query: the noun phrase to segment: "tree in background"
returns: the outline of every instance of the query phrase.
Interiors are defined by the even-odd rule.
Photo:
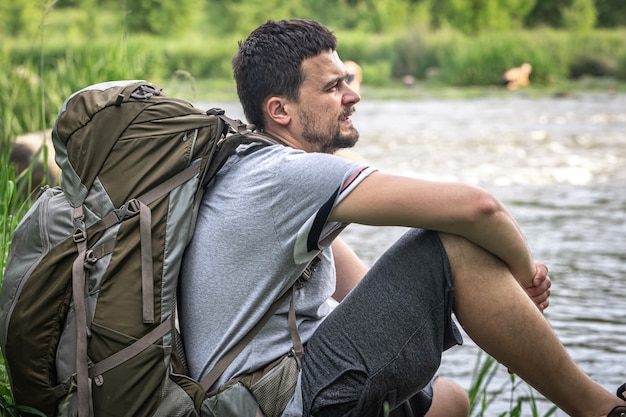
[[[129,33],[145,33],[172,37],[193,30],[205,35],[234,34],[244,37],[253,28],[267,20],[296,17],[317,19],[335,30],[352,30],[379,33],[385,33],[410,28],[429,29],[447,27],[469,34],[473,34],[494,30],[507,30],[525,27],[546,27],[586,30],[593,28],[626,26],[626,0],[385,0],[199,0],[0,0],[0,33],[10,37],[35,35],[42,20],[42,13],[52,7],[66,11],[73,30],[84,36],[91,36],[100,27],[108,28],[116,24]],[[102,10],[108,10],[107,22],[103,22]],[[113,23],[110,16],[117,16]]]
[[[218,3],[224,3],[223,15],[214,14],[209,16],[210,21],[217,24],[222,28],[224,24],[228,25],[224,29],[231,33],[237,33],[246,36],[256,27],[261,24],[270,19],[277,20],[296,16],[303,18],[313,18],[309,3],[305,0],[229,0],[227,3],[222,0],[206,0],[207,8],[210,15]]]
[[[591,30],[595,27],[597,18],[597,11],[593,0],[572,0],[572,4],[561,11],[562,15],[563,28],[579,31],[584,31]]]
[[[379,33],[407,27],[410,23],[414,23],[419,3],[425,3],[424,1],[408,0],[318,0],[314,2],[307,0],[231,0],[227,3],[222,0],[206,0],[207,11],[221,10],[221,13],[207,13],[207,20],[212,28],[218,28],[229,33],[238,33],[243,36],[248,34],[253,28],[270,19],[275,20],[294,17],[317,19],[332,28],[349,30],[353,29]]]
[[[361,30],[378,33],[388,31],[407,26],[409,17],[411,14],[411,4],[406,0],[390,0],[384,1],[367,0],[358,2],[350,9],[353,15],[359,19],[356,23],[356,27]]]
[[[626,2],[618,0],[542,0],[537,2],[534,8],[527,17],[525,22],[527,27],[534,27],[545,26],[583,31],[592,29],[597,26],[606,27],[626,25]]]
[[[433,23],[437,26],[449,26],[467,33],[476,33],[491,30],[508,30],[522,27],[525,18],[538,1],[536,0],[439,0],[432,2],[432,15]]]
[[[143,32],[151,34],[166,35],[174,35],[183,33],[191,29],[195,29],[197,23],[204,12],[205,0],[121,0],[121,6],[126,16],[126,21],[127,29],[132,32]]]
[[[612,28],[622,26],[626,26],[626,1],[621,0],[596,0],[595,2],[598,13],[597,27],[610,27]]]

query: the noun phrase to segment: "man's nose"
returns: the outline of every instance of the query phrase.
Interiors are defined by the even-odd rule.
[[[346,92],[343,96],[343,100],[344,104],[354,104],[358,103],[361,99],[361,98],[360,94],[347,84],[345,84],[346,90]]]

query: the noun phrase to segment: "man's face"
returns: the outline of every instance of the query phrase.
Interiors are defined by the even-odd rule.
[[[333,153],[337,150],[354,146],[358,140],[359,133],[352,123],[350,117],[354,110],[354,105],[360,100],[360,96],[346,84],[348,73],[337,53],[329,50],[315,57],[309,58],[302,62],[304,78],[300,88],[300,96],[297,109],[295,122],[299,124],[301,137],[309,143],[313,149],[319,152]]]

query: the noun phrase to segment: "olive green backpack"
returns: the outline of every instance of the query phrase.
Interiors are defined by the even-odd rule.
[[[198,206],[207,183],[240,143],[267,142],[244,124],[224,116],[218,109],[205,112],[180,99],[169,97],[158,87],[146,81],[120,81],[93,85],[71,95],[62,106],[52,133],[57,162],[62,170],[62,186],[45,189],[15,230],[0,297],[0,341],[16,404],[32,407],[49,416],[198,416],[208,383],[201,384],[188,377],[176,323],[177,284],[182,255],[193,233]]]

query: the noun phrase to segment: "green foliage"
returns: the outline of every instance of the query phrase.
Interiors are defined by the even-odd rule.
[[[572,52],[569,60],[568,75],[571,79],[585,76],[610,77],[620,77],[621,71],[626,69],[624,65],[626,58],[626,44],[624,41],[624,34],[612,31],[603,31],[595,30],[592,35],[588,32],[575,31],[568,38],[566,49]]]
[[[626,25],[626,2],[610,0],[392,0],[384,1],[366,0],[162,0],[0,0],[0,32],[7,36],[34,35],[41,23],[43,15],[53,8],[58,10],[58,19],[50,19],[50,24],[57,22],[67,26],[67,35],[90,36],[119,30],[128,34],[143,33],[172,37],[197,32],[204,35],[227,34],[245,38],[250,30],[266,20],[296,17],[318,19],[334,29],[387,33],[417,26],[426,29],[448,27],[468,33],[492,30],[506,30],[538,26],[587,28],[595,25],[601,27],[614,27]]]
[[[501,368],[494,358],[479,351],[476,361],[471,384],[468,393],[470,401],[470,416],[475,417],[481,417],[488,416],[489,407],[498,399],[508,394],[509,396],[510,409],[500,414],[499,417],[519,417],[523,416],[523,411],[526,405],[531,415],[535,417],[539,417],[540,413],[538,405],[534,393],[531,388],[513,374],[509,374],[509,380],[497,388],[493,389],[493,381],[496,374]],[[549,417],[557,412],[557,406],[551,406],[542,417]],[[528,391],[528,395],[519,394],[521,388],[526,388]]]
[[[545,86],[575,76],[581,76],[580,72],[588,68],[587,75],[608,76],[620,76],[623,65],[622,57],[626,56],[626,45],[623,41],[625,33],[612,31],[595,31],[591,33],[566,32],[543,29],[545,30],[501,32],[495,36],[491,33],[468,36],[452,31],[441,31],[436,34],[416,31],[408,31],[396,37],[392,47],[393,75],[399,77],[408,74],[418,78],[433,79],[442,84],[459,86],[482,85],[500,85],[504,71],[528,61],[533,67],[531,78],[532,85]]]
[[[589,31],[595,27],[597,16],[597,11],[594,4],[594,0],[572,0],[572,4],[568,7],[562,9],[562,19],[564,28],[579,31]]]
[[[1,133],[4,144],[11,135],[38,130],[42,125],[41,114],[33,104],[40,103],[40,93],[42,82],[36,69],[30,64],[15,65],[11,59],[0,50],[0,65],[8,70],[0,73],[0,89],[4,92],[0,96],[0,108],[5,109],[2,113]]]
[[[125,12],[127,16],[126,21],[129,31],[163,35],[176,35],[184,33],[195,26],[203,12],[204,1],[198,0],[122,0],[122,8]]]
[[[3,72],[0,76],[0,88],[5,93],[0,100],[0,117],[2,129],[0,133],[0,165],[9,169],[0,169],[0,286],[2,281],[4,270],[8,257],[12,234],[18,223],[28,207],[25,195],[18,193],[17,180],[14,170],[10,167],[9,158],[10,151],[9,142],[9,128],[6,122],[13,118],[11,106],[7,99],[6,94],[15,99],[14,90],[5,88],[15,86],[8,81],[16,76],[11,73],[7,74]],[[3,358],[0,355],[0,416],[19,416],[21,412],[31,412],[36,415],[42,415],[36,411],[14,405]],[[0,65],[6,62],[0,54]],[[30,172],[24,172],[23,177],[30,177]],[[35,107],[36,101],[31,103],[31,107]]]
[[[20,35],[27,36],[31,36],[36,33],[37,27],[41,21],[42,7],[42,3],[31,0],[0,0],[0,26],[2,32],[9,36],[16,36]]]
[[[14,56],[8,51],[0,49],[0,61],[8,71],[0,75],[0,87],[4,93],[0,97],[0,104],[3,108],[11,110],[2,113],[2,137],[10,137],[19,134],[48,128],[54,119],[64,99],[73,92],[87,85],[111,79],[132,79],[148,77],[158,77],[161,66],[148,51],[137,45],[111,44],[92,42],[77,46],[66,46],[67,50],[50,50],[50,55],[46,54],[38,64],[40,52],[34,48],[17,51]],[[18,66],[14,62],[22,62]],[[37,107],[32,105],[39,102]]]
[[[542,0],[536,2],[535,6],[525,18],[525,26],[530,27],[541,27],[545,26],[550,27],[559,27],[562,25],[561,20],[561,9],[566,6],[569,0]]]
[[[396,55],[393,46],[395,35],[382,35],[374,34],[367,36],[367,40],[365,40],[363,32],[357,31],[341,32],[337,33],[338,41],[338,53],[343,60],[355,60],[361,63],[369,62],[374,63],[378,61],[392,61]]]
[[[269,19],[279,20],[285,18],[295,11],[291,8],[296,5],[300,1],[288,2],[284,4],[279,0],[235,0],[230,3],[230,9],[233,16],[232,22],[234,22],[234,29],[245,34],[249,33],[252,29]],[[301,17],[306,17],[306,9],[300,11]]]
[[[623,17],[626,11],[626,3],[621,1],[601,0],[542,0],[537,2],[534,8],[528,15],[525,21],[527,27],[548,26],[555,28],[564,28],[582,31],[593,29],[598,23],[601,26],[615,26],[626,23],[626,18]],[[613,13],[621,14],[622,18],[615,18],[611,16]],[[595,8],[597,3],[599,8]]]
[[[358,15],[362,17],[355,28],[362,31],[380,33],[387,31],[391,31],[407,25],[407,19],[411,13],[411,6],[406,0],[390,0],[384,1],[371,0],[360,2],[355,8]]]
[[[2,169],[0,176],[0,248],[2,248],[2,257],[0,260],[0,278],[2,278],[3,272],[7,261],[8,253],[8,247],[10,246],[11,236],[15,226],[15,218],[13,214],[13,205],[15,201],[16,191],[15,175],[13,169]],[[0,162],[5,166],[9,166],[9,148],[3,148],[0,157]],[[1,374],[6,376],[6,373]]]
[[[392,48],[397,51],[397,56],[393,63],[392,74],[397,77],[408,75],[416,77],[422,77],[427,69],[437,65],[436,58],[427,46],[427,40],[428,34],[422,30],[415,29],[408,30],[396,39]]]
[[[569,78],[579,78],[584,76],[605,77],[612,77],[617,75],[618,65],[618,61],[613,57],[606,55],[602,55],[595,53],[586,52],[578,54],[574,57],[570,66]]]
[[[373,63],[367,63],[363,64],[362,68],[363,72],[363,78],[368,80],[367,83],[368,86],[383,86],[389,83],[389,81],[391,78],[391,63],[388,61],[378,61]]]
[[[621,80],[626,80],[626,54],[623,54],[619,60],[618,67],[618,68],[616,72],[616,77]]]
[[[608,27],[613,28],[622,26],[622,27],[626,26],[626,1],[612,0],[595,0],[596,7],[598,12],[598,19],[597,26],[602,27]]]
[[[527,61],[534,67],[531,76],[532,85],[546,85],[569,76],[575,76],[595,62],[597,68],[588,75],[621,76],[626,47],[623,31],[566,32],[546,29],[530,31],[486,32],[471,36],[450,29],[435,31],[415,26],[402,31],[398,30],[385,34],[365,33],[361,31],[336,31],[339,41],[339,55],[346,60],[355,60],[364,67],[364,85],[382,85],[407,75],[455,86],[480,85],[500,85],[502,72]],[[14,40],[0,45],[0,58],[11,71],[22,78],[21,87],[5,89],[15,96],[0,98],[0,102],[14,103],[36,100],[43,85],[47,86],[48,94],[43,98],[45,111],[42,115],[27,109],[6,123],[14,131],[39,130],[55,116],[58,107],[52,104],[73,91],[86,85],[108,79],[146,78],[159,83],[183,71],[195,79],[217,79],[232,80],[231,60],[240,35],[166,37],[139,35],[125,35],[118,30],[118,36],[101,35],[86,39],[75,36],[66,39],[64,33],[72,24],[60,25],[61,33],[57,32],[57,17],[53,12],[46,29],[44,55],[39,46],[31,41]],[[70,9],[63,9],[64,13],[71,16]]]
[[[465,33],[477,33],[492,30],[508,30],[521,27],[526,16],[533,8],[537,0],[474,0],[470,1],[462,0],[440,0],[433,3],[433,20],[440,26],[450,26]]]
[[[567,48],[555,49],[554,46],[565,43],[567,37],[560,37],[551,32],[545,31],[540,33],[514,32],[501,33],[497,36],[486,34],[472,37],[458,36],[451,37],[449,42],[444,43],[432,48],[435,59],[429,58],[429,66],[438,68],[437,80],[442,83],[460,86],[469,85],[499,85],[502,81],[502,74],[509,68],[518,66],[525,62],[529,62],[534,67],[531,76],[533,83],[546,84],[566,76],[568,72]]]
[[[277,20],[285,18],[310,18],[318,20],[332,28],[347,30],[356,30],[379,33],[398,30],[410,24],[421,22],[428,24],[428,18],[423,15],[428,11],[424,6],[428,1],[417,2],[409,0],[390,0],[382,2],[375,0],[319,0],[315,1],[301,0],[232,0],[226,3],[221,0],[207,0],[207,31],[218,29],[220,33],[235,33],[242,37],[246,36],[253,28],[269,19]]]

